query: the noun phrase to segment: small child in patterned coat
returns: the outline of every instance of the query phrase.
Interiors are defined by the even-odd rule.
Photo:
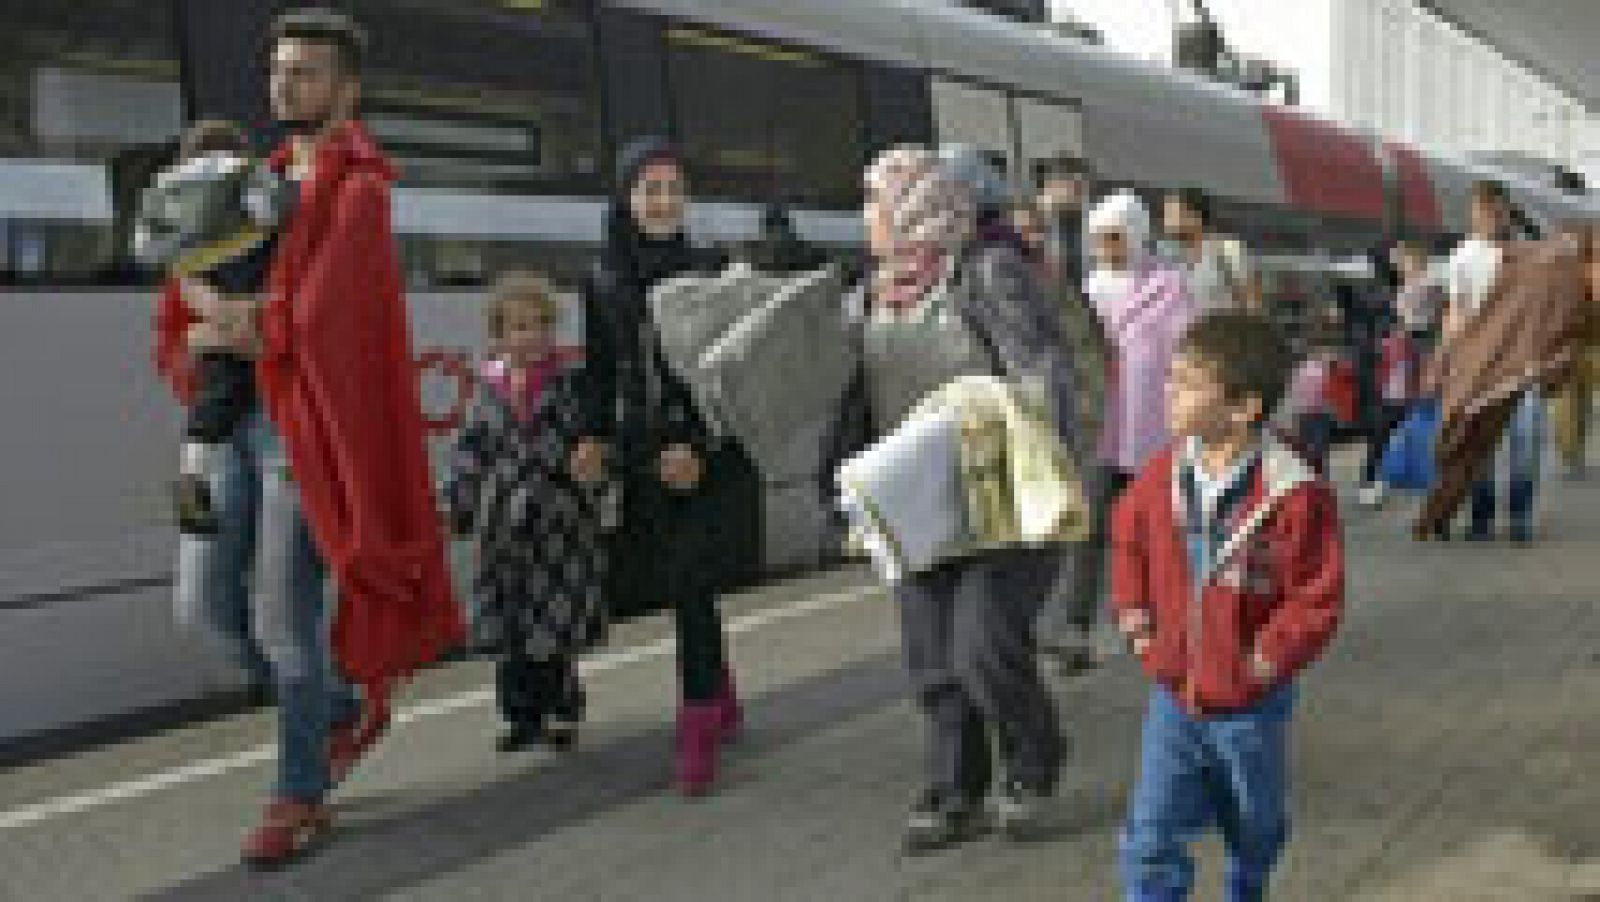
[[[497,659],[497,701],[509,729],[500,742],[502,751],[515,751],[539,740],[562,749],[573,743],[583,704],[574,658],[602,641],[607,621],[602,591],[605,564],[601,534],[605,473],[582,465],[571,453],[579,428],[576,361],[562,356],[552,345],[560,307],[550,283],[533,273],[512,272],[499,279],[486,309],[490,355],[479,368],[479,389],[454,445],[443,495],[451,532],[474,539],[476,547],[474,646]]]

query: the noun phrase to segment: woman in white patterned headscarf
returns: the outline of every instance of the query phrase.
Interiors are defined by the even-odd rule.
[[[876,263],[871,300],[874,307],[905,312],[914,307],[947,275],[953,259],[975,231],[976,211],[970,194],[941,166],[936,155],[925,148],[905,146],[883,153],[866,173],[866,220],[869,244]]]
[[[987,240],[979,231],[973,180],[953,171],[939,155],[924,148],[902,147],[883,153],[866,174],[868,234],[878,268],[852,307],[859,313],[867,439],[894,433],[917,403],[955,380],[974,375],[999,377],[1048,401],[1053,423],[1069,447],[1078,437],[1073,377],[1047,296],[1016,242]],[[918,852],[945,847],[970,835],[988,799],[1003,830],[1026,831],[1042,799],[1053,792],[1064,752],[1057,715],[1034,662],[1032,624],[1059,571],[1062,549],[1047,545],[1015,545],[954,557],[893,584],[901,620],[905,661],[928,727],[928,789],[907,820],[907,846]],[[991,747],[999,753],[1000,779],[996,782]]]

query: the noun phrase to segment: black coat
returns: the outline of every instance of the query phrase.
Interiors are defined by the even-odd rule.
[[[623,617],[645,613],[673,600],[663,586],[678,595],[716,592],[751,577],[761,561],[761,480],[741,448],[716,437],[701,418],[690,393],[665,360],[650,315],[648,293],[657,283],[681,274],[716,272],[723,264],[719,254],[679,241],[646,242],[613,215],[612,237],[593,268],[585,288],[585,359],[583,385],[583,433],[606,441],[616,455],[623,486],[622,520],[612,554],[611,608]],[[687,493],[662,485],[657,470],[661,450],[676,443],[693,446],[704,465],[701,484]]]

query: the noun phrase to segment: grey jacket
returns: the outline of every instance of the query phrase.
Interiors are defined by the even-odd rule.
[[[946,289],[964,327],[987,356],[992,372],[1013,382],[1049,410],[1058,436],[1075,459],[1084,464],[1092,460],[1094,438],[1079,427],[1077,379],[1052,301],[1023,253],[1011,244],[999,241],[976,244],[963,255]],[[862,365],[827,441],[820,484],[825,498],[833,498],[833,475],[839,465],[880,436],[881,420],[872,409],[872,372],[863,349]],[[861,288],[851,313],[861,323],[865,288]]]

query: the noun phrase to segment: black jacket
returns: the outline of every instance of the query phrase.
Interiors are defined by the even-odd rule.
[[[650,316],[648,292],[654,285],[673,276],[697,272],[715,272],[721,265],[716,253],[684,244],[670,265],[642,279],[624,271],[615,255],[605,254],[597,261],[584,287],[583,429],[586,434],[614,444],[622,455],[624,465],[648,464],[666,445],[686,443],[705,451],[711,439],[687,389],[665,362]]]

